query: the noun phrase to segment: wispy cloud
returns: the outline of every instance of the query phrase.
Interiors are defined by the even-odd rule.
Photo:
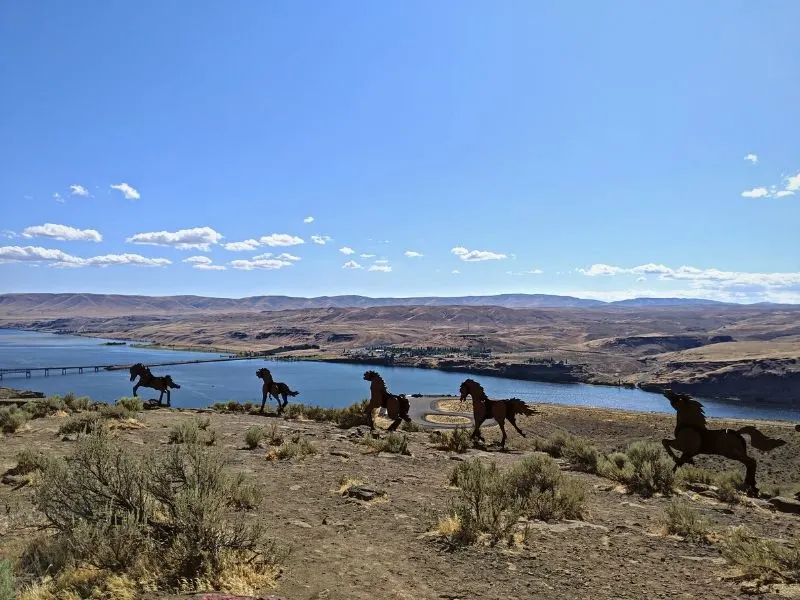
[[[55,201],[59,203],[64,203],[65,201],[59,192],[55,192],[52,196]]]
[[[260,245],[259,241],[254,239],[250,239],[242,241],[226,243],[221,246],[228,251],[233,251],[237,252],[244,251],[252,251],[258,248]]]
[[[469,250],[463,247],[456,247],[451,249],[451,253],[457,256],[462,260],[467,262],[471,262],[493,260],[502,260],[508,257],[504,254],[489,251],[475,250]]]
[[[136,234],[126,239],[128,243],[144,245],[169,246],[181,250],[188,250],[192,249],[204,251],[209,251],[211,245],[218,244],[224,236],[210,227],[198,227],[171,232],[167,231],[149,232]]]
[[[381,259],[373,261],[376,264],[388,264],[389,262],[389,260],[385,259]]]
[[[702,290],[706,292],[714,292],[732,297],[737,294],[740,298],[749,297],[753,299],[767,299],[779,293],[800,293],[800,272],[754,272],[726,271],[714,268],[699,268],[691,266],[683,266],[674,268],[661,264],[649,263],[629,268],[603,264],[595,264],[586,269],[576,269],[582,274],[591,277],[608,277],[620,275],[634,275],[641,279],[647,276],[656,276],[660,281],[683,282],[692,290]]]
[[[37,237],[53,239],[61,241],[82,241],[101,242],[103,238],[101,234],[96,230],[92,229],[86,229],[82,230],[70,226],[50,223],[46,223],[42,225],[26,227],[21,234],[26,238],[32,238]]]
[[[404,253],[406,257],[413,258],[420,258],[424,256],[422,253],[416,251],[412,251],[408,250]]]
[[[753,153],[748,153],[744,158],[744,160],[749,161],[754,164],[759,162],[759,160],[757,155]]]
[[[294,262],[299,261],[302,259],[298,256],[296,256],[289,253],[282,253],[277,256],[278,261],[279,260],[291,261]]]
[[[368,271],[377,272],[390,272],[392,271],[392,267],[384,264],[374,264],[369,267]]]
[[[205,256],[192,256],[181,261],[185,263],[191,264],[193,268],[200,270],[219,271],[226,270],[226,267],[221,265],[215,265],[211,259]]]
[[[262,236],[259,240],[261,244],[272,247],[281,247],[298,245],[306,243],[302,238],[288,234],[282,234],[274,233],[267,236]]]
[[[355,252],[356,251],[349,247],[343,247],[339,249],[339,253],[340,252],[345,255],[351,255],[355,253]]]
[[[125,199],[132,200],[137,200],[141,197],[139,192],[133,187],[126,183],[119,184],[115,184],[110,186],[110,188],[122,192]]]
[[[159,267],[171,264],[170,260],[162,258],[150,258],[135,254],[110,254],[85,258],[75,256],[56,249],[52,249],[35,246],[5,246],[0,248],[0,263],[25,263],[34,265],[42,263],[57,267],[76,267],[99,266],[125,265]]]
[[[522,272],[525,274],[538,275],[543,274],[543,270],[536,268],[525,271]]]
[[[373,258],[377,255],[373,254],[363,253],[359,255],[360,257],[366,259]]]
[[[81,185],[73,184],[75,185],[70,185],[71,195],[75,195],[84,197],[88,197],[90,194],[86,188]]]
[[[286,254],[282,254],[277,257],[273,257],[272,253],[265,253],[246,260],[235,260],[230,263],[234,269],[243,270],[253,270],[257,269],[270,270],[277,270],[294,265],[294,260],[288,260],[284,257],[293,256]],[[296,259],[297,257],[292,257]]]
[[[304,224],[305,223],[313,223],[315,219],[314,218],[313,216],[308,216],[303,219]]]
[[[11,239],[18,237],[17,233],[11,230],[7,229],[2,229],[4,230],[0,230],[0,237]]]
[[[460,271],[456,269],[455,269],[450,272],[453,274],[460,274]]]
[[[343,264],[342,268],[347,269],[355,270],[356,269],[363,269],[363,268],[360,264],[353,260],[350,260]]]
[[[332,237],[325,235],[312,235],[311,238],[312,242],[316,244],[323,245],[327,244],[328,242],[332,241]]]
[[[751,198],[760,198],[765,197],[770,195],[770,191],[763,187],[759,187],[744,191],[741,194],[742,197]]]

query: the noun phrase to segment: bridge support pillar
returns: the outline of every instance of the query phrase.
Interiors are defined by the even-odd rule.
[[[45,376],[49,376],[49,369],[44,369],[44,374]]]
[[[78,373],[81,374],[83,373],[83,367],[79,367],[78,369]]]
[[[26,375],[26,379],[29,378],[31,378],[31,372],[30,370],[26,370],[25,375]]]
[[[67,369],[66,368],[62,368],[61,371],[62,371],[62,375],[66,375],[67,371]]]

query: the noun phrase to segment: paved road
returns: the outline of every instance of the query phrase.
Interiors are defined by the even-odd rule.
[[[410,405],[409,415],[413,421],[419,425],[427,428],[442,429],[454,429],[458,427],[474,427],[474,422],[471,401],[464,404],[465,407],[469,407],[469,411],[458,412],[442,411],[437,408],[437,403],[441,400],[452,400],[452,397],[434,397],[413,398],[409,397]],[[424,417],[429,415],[456,416],[465,417],[470,421],[467,423],[436,423],[429,421]],[[491,426],[496,424],[493,419],[484,420],[484,426]]]

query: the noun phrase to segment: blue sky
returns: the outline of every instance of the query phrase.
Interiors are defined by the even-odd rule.
[[[604,299],[673,295],[735,300],[800,302],[800,38],[796,34],[800,4],[792,0],[677,2],[366,2],[149,2],[0,3],[0,216],[0,292],[64,291],[235,296],[278,294],[454,295],[517,292],[570,294]]]

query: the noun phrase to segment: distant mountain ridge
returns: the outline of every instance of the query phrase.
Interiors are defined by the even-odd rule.
[[[509,294],[448,297],[375,298],[357,295],[324,296],[308,298],[275,295],[238,298],[207,297],[191,295],[159,296],[70,293],[15,293],[0,295],[0,316],[28,316],[32,314],[54,316],[107,316],[118,315],[264,311],[333,308],[361,308],[403,306],[492,306],[507,308],[565,308],[628,307],[637,308],[679,306],[739,306],[734,304],[702,299],[668,298],[641,298],[610,302],[566,296],[542,294]]]

